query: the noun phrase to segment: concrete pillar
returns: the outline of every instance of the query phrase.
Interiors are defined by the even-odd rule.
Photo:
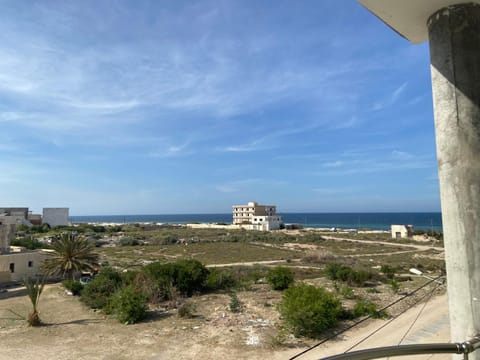
[[[446,252],[446,260],[452,341],[464,341],[480,333],[480,107],[480,5],[471,3],[451,6],[443,9],[432,15],[428,21],[431,61],[431,67],[437,148],[443,226]],[[476,351],[468,358],[480,360],[480,351]]]

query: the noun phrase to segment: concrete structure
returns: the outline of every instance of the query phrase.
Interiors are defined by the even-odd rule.
[[[10,243],[13,238],[14,238],[15,234],[15,225],[13,224],[4,224],[0,222],[0,255],[4,254],[8,254],[10,251]]]
[[[238,225],[245,229],[266,231],[279,229],[283,222],[282,217],[276,214],[276,206],[272,205],[260,205],[255,202],[250,202],[246,205],[236,205],[232,206],[233,218],[233,224]]]
[[[440,188],[447,272],[451,333],[451,341],[464,341],[480,333],[480,85],[480,1],[469,2],[440,0],[408,1],[388,0],[359,0],[368,8],[396,31],[415,43],[424,40],[427,33],[430,41],[431,68]],[[470,359],[480,360],[480,350],[469,355]],[[421,29],[421,33],[417,30],[407,31],[407,28]],[[460,354],[454,358],[463,358]]]
[[[40,265],[49,255],[47,251],[25,251],[21,248],[11,247],[10,242],[15,236],[16,224],[4,224],[0,223],[0,283],[16,281],[21,281],[26,277],[30,277],[38,275],[40,272]]]
[[[408,238],[413,236],[413,225],[391,225],[391,234],[393,239],[395,239]]]
[[[15,224],[13,225],[27,224],[28,222],[27,217],[28,219],[28,208],[0,208],[0,222],[3,224]]]
[[[65,226],[69,224],[69,219],[68,221],[69,213],[69,208],[43,208],[43,214],[42,223],[46,223],[50,225],[50,227],[61,226]]]
[[[21,252],[12,252],[8,254],[0,255],[0,283],[21,281],[27,277],[36,277],[41,273],[40,268],[42,262],[50,256],[47,251],[23,251]]]
[[[33,225],[41,225],[42,223],[42,215],[40,214],[35,214],[29,213],[28,218],[27,220]]]
[[[9,207],[5,208],[0,208],[0,215],[2,214],[14,216],[21,216],[25,219],[27,219],[29,211],[29,209],[27,208],[14,208]]]

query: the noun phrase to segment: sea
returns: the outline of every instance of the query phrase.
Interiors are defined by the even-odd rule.
[[[419,213],[409,212],[402,213],[397,213],[279,213],[283,218],[284,223],[289,224],[298,224],[304,227],[321,228],[355,229],[362,230],[390,230],[390,226],[393,224],[414,225],[414,230],[437,231],[442,231],[442,221],[440,212],[423,212]],[[69,220],[73,223],[142,223],[147,222],[177,224],[196,223],[215,223],[232,224],[232,213],[225,213],[223,214],[174,214],[152,215],[104,215],[82,216],[71,216]]]

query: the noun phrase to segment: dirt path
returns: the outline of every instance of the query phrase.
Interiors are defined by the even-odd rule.
[[[21,320],[10,315],[9,310],[25,315],[29,312],[29,302],[21,288],[0,295],[0,360],[47,359],[187,359],[203,360],[228,359],[287,359],[303,350],[306,346],[293,348],[273,347],[274,325],[280,321],[274,306],[265,307],[266,303],[275,304],[282,295],[260,288],[253,292],[238,293],[239,298],[249,309],[239,315],[227,311],[229,298],[227,294],[211,294],[194,298],[199,315],[192,319],[180,319],[174,312],[156,315],[138,324],[126,326],[84,307],[76,297],[66,295],[60,285],[54,284],[46,287],[40,303],[40,315],[47,325],[37,328],[30,328]],[[431,300],[415,325],[407,335],[405,342],[440,342],[448,340],[448,327],[446,295]],[[342,352],[384,324],[385,320],[376,320],[342,335],[340,339],[328,342],[300,359],[308,360]],[[356,349],[397,344],[419,312],[420,307],[416,306]],[[435,355],[434,360],[443,358]]]
[[[433,250],[441,252],[445,251],[443,247],[438,247],[425,245],[413,244],[395,243],[383,241],[363,240],[347,238],[344,238],[322,235],[322,237],[329,240],[342,241],[346,241],[358,243],[375,244],[381,244],[390,246],[394,246],[414,248],[421,251]]]

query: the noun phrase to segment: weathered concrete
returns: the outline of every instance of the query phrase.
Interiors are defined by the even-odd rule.
[[[451,330],[452,341],[463,341],[480,333],[480,108],[480,4],[461,4],[442,9],[431,16],[428,22],[430,46],[433,95],[443,225],[445,244]],[[480,350],[470,355],[470,359],[480,359]]]

